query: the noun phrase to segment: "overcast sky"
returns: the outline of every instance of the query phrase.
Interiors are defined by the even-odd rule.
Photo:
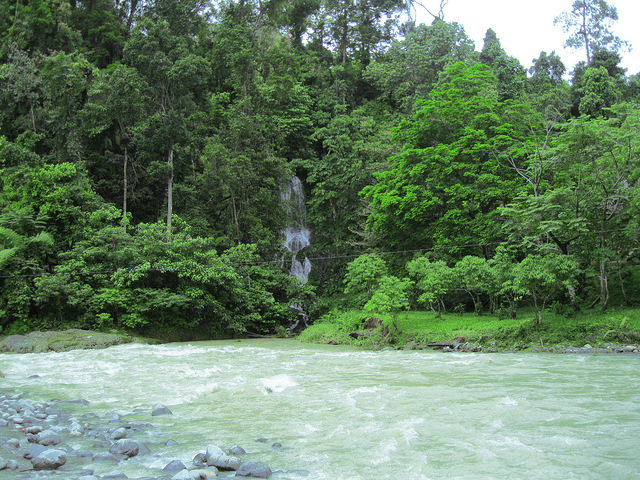
[[[476,50],[481,51],[486,30],[492,27],[499,39],[503,48],[508,54],[518,58],[523,66],[528,69],[531,65],[533,59],[538,57],[541,51],[546,51],[549,55],[554,49],[561,58],[569,74],[577,62],[587,58],[583,50],[578,51],[562,48],[567,36],[559,25],[554,26],[553,19],[563,12],[570,10],[574,0],[449,0],[444,9],[444,20],[448,22],[456,22],[463,25],[468,36],[475,42]],[[632,75],[640,72],[640,0],[609,0],[608,4],[617,6],[619,21],[613,24],[613,32],[622,39],[629,41],[633,48],[631,52],[622,52],[622,67],[628,69],[627,74]],[[431,23],[432,18],[418,7],[417,16],[418,22]],[[440,0],[421,0],[424,5],[430,7],[431,11],[437,12]]]

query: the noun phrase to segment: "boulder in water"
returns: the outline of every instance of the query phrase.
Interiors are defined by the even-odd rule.
[[[186,465],[181,461],[177,459],[173,460],[166,465],[163,469],[164,472],[170,474],[174,474],[187,469]]]
[[[31,459],[34,470],[54,470],[64,465],[67,460],[67,456],[63,451],[54,449],[47,449],[37,456]]]
[[[271,476],[272,472],[270,468],[261,464],[256,462],[251,461],[243,463],[237,471],[235,476],[241,477],[264,478],[268,478]]]
[[[153,408],[152,411],[152,416],[172,415],[173,414],[168,408],[163,405],[159,403],[156,403]]]
[[[113,444],[109,449],[109,452],[115,455],[124,455],[128,457],[133,457],[139,454],[139,446],[137,442],[127,439],[120,439]]]

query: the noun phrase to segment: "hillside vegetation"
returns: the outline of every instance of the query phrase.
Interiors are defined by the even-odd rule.
[[[616,7],[603,1],[577,0],[558,18],[570,45],[584,52],[584,61],[566,66],[556,52],[543,52],[525,66],[500,41],[498,32],[488,29],[482,45],[474,45],[460,24],[446,21],[447,1],[435,6],[430,24],[417,24],[412,17],[419,4],[410,1],[236,0],[88,0],[0,0],[0,239],[0,335],[69,328],[110,331],[181,340],[284,334],[297,320],[300,327],[345,309],[364,310],[368,315],[396,317],[399,335],[470,336],[463,325],[477,312],[503,320],[491,329],[520,328],[532,316],[533,333],[552,327],[555,316],[589,337],[579,312],[602,313],[639,304],[640,76],[619,66],[629,46],[615,35]],[[284,246],[283,230],[294,221],[311,231],[311,245],[295,255],[298,262],[312,263],[308,283],[290,276],[291,254]],[[465,312],[459,326],[416,332],[404,320],[407,311],[428,310],[437,318],[451,319],[451,312]],[[293,218],[283,188],[296,175],[304,188],[306,218]]]

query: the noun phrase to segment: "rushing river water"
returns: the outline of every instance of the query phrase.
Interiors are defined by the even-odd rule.
[[[91,405],[77,409],[102,415],[115,411],[129,422],[152,423],[156,431],[168,434],[162,438],[148,438],[152,454],[134,458],[117,467],[131,478],[156,475],[147,469],[160,469],[173,457],[187,462],[211,443],[225,449],[237,444],[247,449],[247,458],[270,466],[276,472],[271,479],[310,480],[435,479],[640,479],[640,357],[622,355],[482,354],[417,351],[368,352],[333,346],[309,346],[286,340],[255,340],[238,342],[213,342],[156,346],[126,345],[103,350],[0,356],[3,386],[27,392],[30,399],[87,399]],[[173,410],[173,416],[150,417],[151,407],[158,401]],[[169,448],[160,443],[170,437],[180,443]],[[267,443],[255,442],[260,437],[269,438]],[[284,448],[270,447],[276,441]]]

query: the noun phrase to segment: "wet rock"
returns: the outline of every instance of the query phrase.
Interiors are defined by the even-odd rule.
[[[110,461],[116,463],[118,462],[118,458],[114,455],[108,452],[99,452],[92,457],[92,461],[96,462],[97,461]]]
[[[33,440],[34,443],[45,446],[49,446],[58,445],[62,440],[58,434],[51,430],[44,430],[36,435]]]
[[[179,445],[177,444],[179,443],[172,439],[170,439],[166,441],[165,445],[168,446],[172,446]]]
[[[173,413],[168,408],[163,405],[159,403],[156,403],[153,408],[152,411],[152,416],[172,415]]]
[[[35,470],[54,470],[62,466],[66,463],[67,459],[66,453],[60,450],[52,449],[47,449],[39,455],[31,459],[31,462]]]
[[[241,455],[246,453],[245,449],[239,446],[234,446],[230,448],[228,452],[229,455]]]
[[[237,470],[241,466],[242,462],[238,457],[228,455],[217,446],[208,446],[206,450],[205,457],[207,466],[213,466],[220,470]]]
[[[47,450],[45,449],[47,448],[41,445],[33,445],[27,449],[23,455],[23,458],[29,460],[40,455],[43,451]]]
[[[207,476],[204,472],[198,471],[194,471],[184,470],[177,473],[170,479],[173,480],[207,480]]]
[[[187,469],[186,465],[181,461],[176,459],[167,464],[163,469],[164,473],[174,474]]]
[[[250,461],[243,463],[237,471],[235,476],[241,477],[264,478],[268,478],[271,476],[272,472],[270,468],[259,463]]]
[[[119,440],[124,438],[127,436],[127,432],[125,428],[119,428],[117,429],[111,433],[110,438],[112,440]]]
[[[119,471],[113,471],[102,476],[102,479],[126,479],[128,478],[123,472]]]
[[[139,454],[139,446],[137,442],[127,439],[120,439],[113,444],[109,449],[109,453],[116,455],[123,455],[129,457],[133,457]]]

